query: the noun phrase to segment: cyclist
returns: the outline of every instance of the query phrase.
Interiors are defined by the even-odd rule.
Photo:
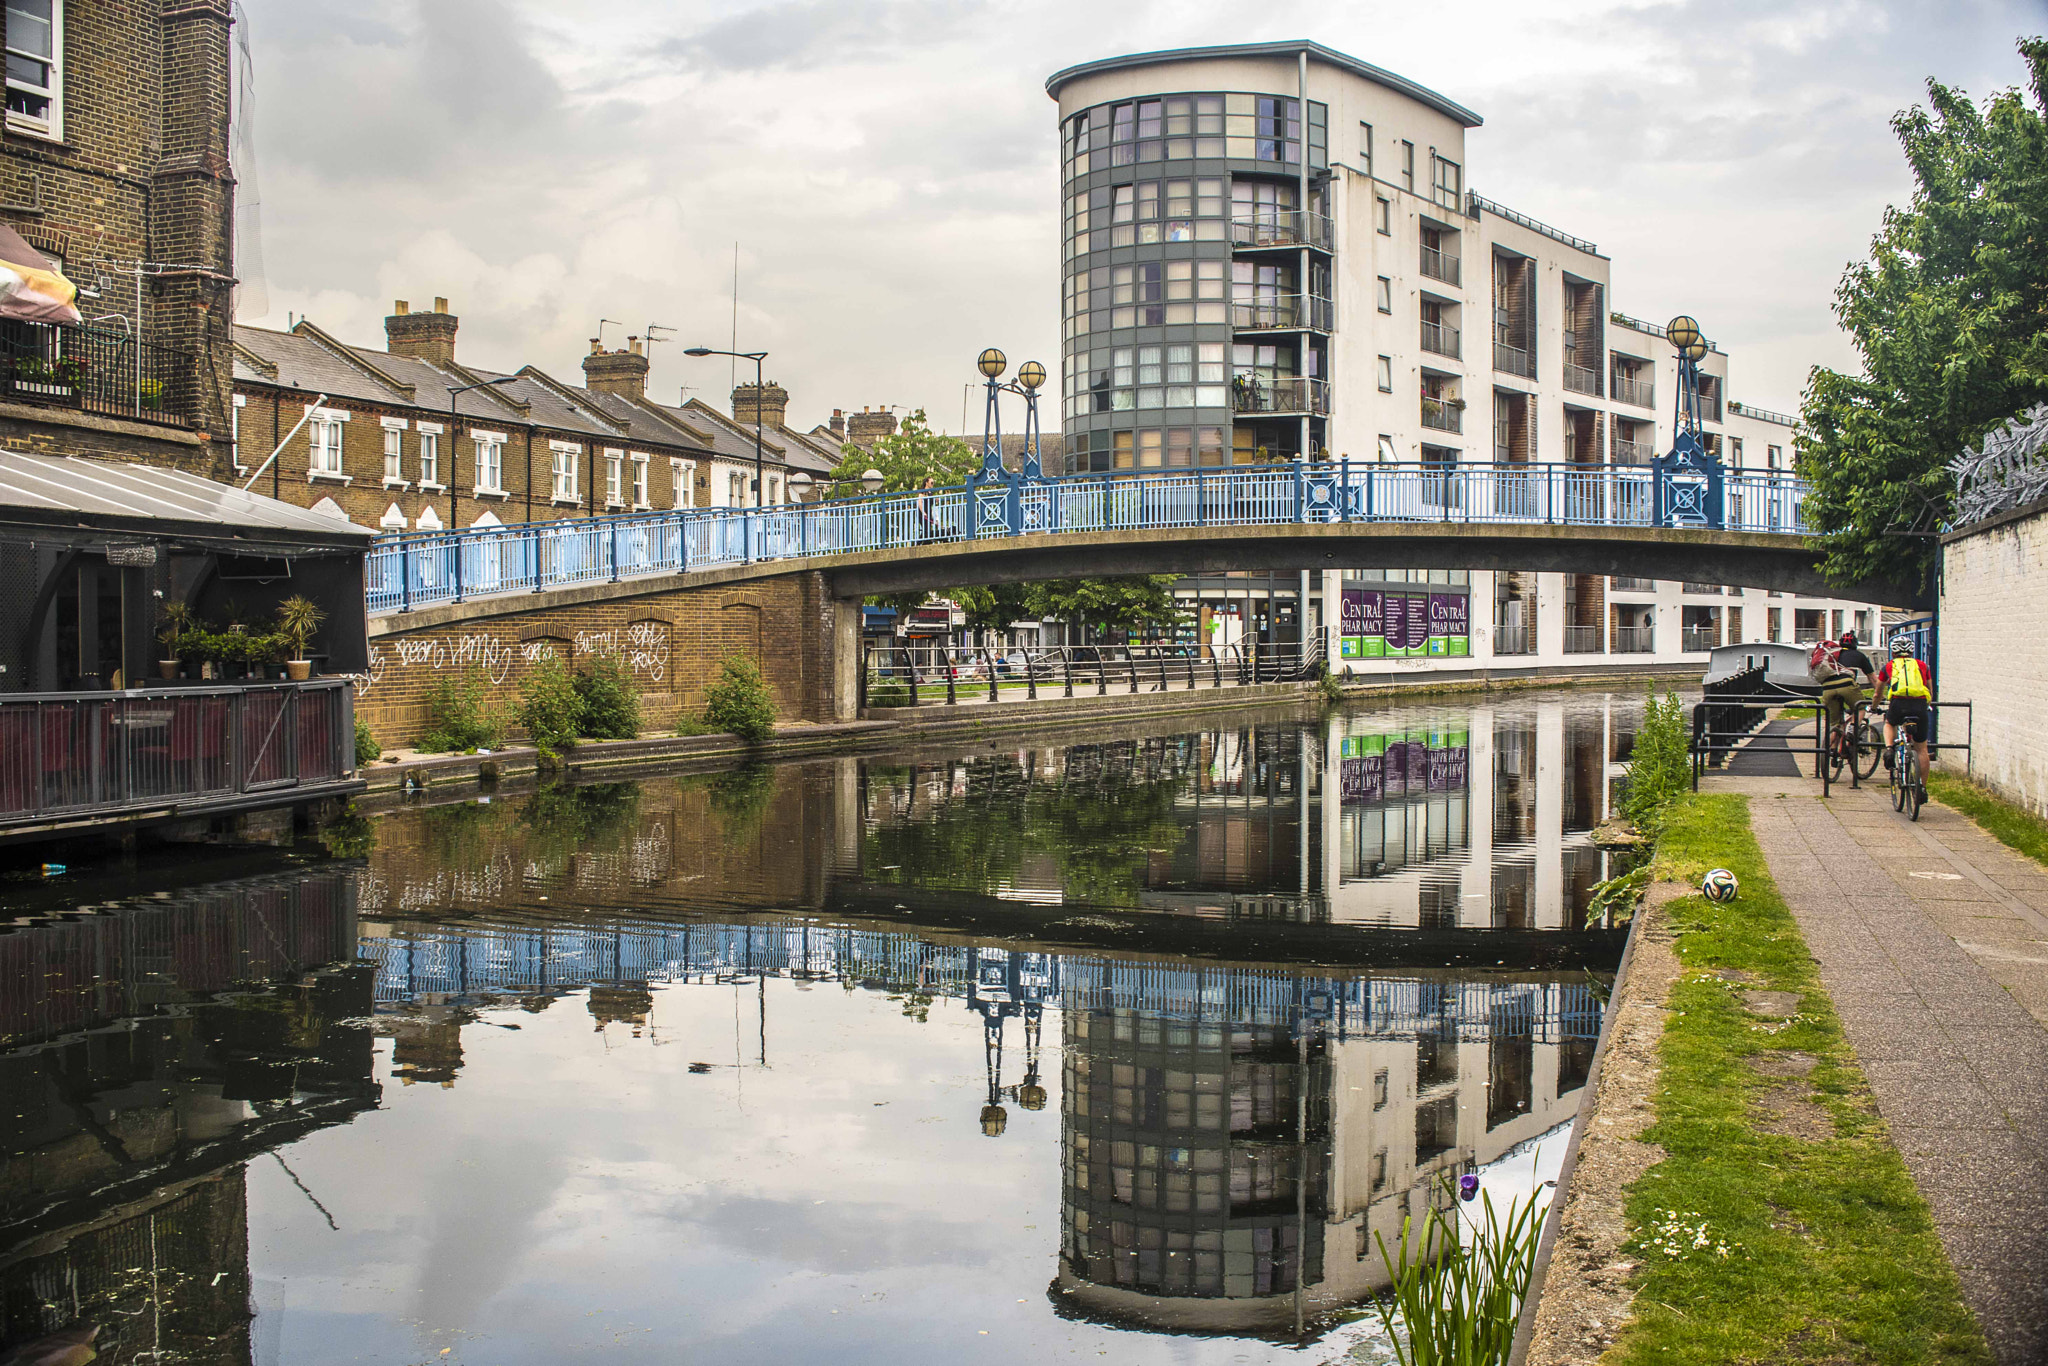
[[[1877,680],[1880,696],[1886,698],[1884,762],[1889,770],[1893,765],[1892,750],[1900,725],[1912,727],[1916,757],[1923,782],[1929,767],[1927,738],[1930,726],[1933,679],[1931,667],[1916,657],[1913,644],[1909,637],[1900,634],[1891,641],[1891,659],[1878,674]]]
[[[1869,660],[1855,647],[1853,633],[1845,633],[1842,643],[1824,640],[1816,644],[1809,657],[1809,672],[1813,680],[1820,685],[1820,699],[1824,707],[1825,723],[1824,735],[1831,734],[1842,725],[1846,708],[1862,700],[1863,694],[1852,660],[1842,657],[1845,647],[1867,668]]]
[[[1879,670],[1867,654],[1860,649],[1855,632],[1845,630],[1839,641],[1838,661],[1841,665],[1862,675],[1862,680],[1868,685],[1873,682]]]

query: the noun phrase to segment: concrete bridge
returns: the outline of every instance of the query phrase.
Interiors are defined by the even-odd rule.
[[[1660,468],[1556,465],[1357,465],[1343,462],[1247,468],[1149,470],[1049,479],[996,479],[944,490],[759,509],[691,509],[396,538],[372,550],[365,573],[374,657],[365,703],[375,727],[385,671],[394,665],[481,666],[500,684],[541,651],[618,650],[644,678],[673,692],[675,676],[741,650],[769,662],[787,713],[823,719],[851,717],[859,662],[859,599],[869,594],[1095,575],[1378,568],[1550,571],[1713,583],[1899,604],[1921,597],[1905,583],[1827,584],[1805,537],[1804,484],[1789,475],[1718,473],[1707,483]]]

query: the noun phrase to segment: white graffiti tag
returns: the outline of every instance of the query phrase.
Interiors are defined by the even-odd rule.
[[[517,652],[491,635],[480,633],[444,639],[397,639],[389,642],[391,658],[388,662],[382,646],[373,645],[369,652],[369,669],[358,686],[358,696],[367,695],[373,685],[382,682],[389,663],[404,669],[422,668],[434,670],[482,668],[493,684],[504,684],[509,674]]]
[[[644,620],[631,623],[624,633],[623,643],[619,630],[579,631],[575,638],[575,653],[580,655],[619,654],[632,673],[658,683],[665,680],[670,641],[670,626],[662,621]]]

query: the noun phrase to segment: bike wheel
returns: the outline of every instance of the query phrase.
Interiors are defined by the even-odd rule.
[[[1856,770],[1859,778],[1866,779],[1872,776],[1878,767],[1883,753],[1882,731],[1866,718],[1856,728],[1854,737]]]
[[[1825,758],[1828,765],[1828,775],[1830,783],[1839,783],[1845,763],[1845,746],[1846,736],[1841,725],[1828,728],[1825,750]]]
[[[1895,752],[1891,775],[1892,798],[1895,811],[1905,811],[1906,795],[1910,782],[1903,770],[1910,761],[1910,751],[1903,758]]]

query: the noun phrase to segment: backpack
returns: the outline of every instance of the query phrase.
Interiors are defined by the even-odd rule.
[[[1839,646],[1835,641],[1823,640],[1815,645],[1809,655],[1809,672],[1814,681],[1824,683],[1847,672],[1839,661]]]

